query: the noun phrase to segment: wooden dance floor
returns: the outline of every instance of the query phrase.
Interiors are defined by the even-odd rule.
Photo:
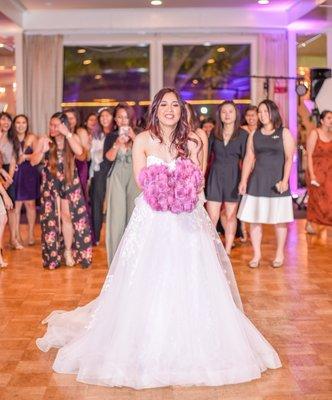
[[[219,387],[175,387],[137,391],[126,388],[108,388],[76,383],[75,376],[52,373],[52,365],[56,352],[42,353],[35,347],[35,339],[43,334],[45,328],[39,322],[54,309],[70,309],[84,304],[97,296],[107,272],[103,244],[94,251],[93,267],[85,271],[78,267],[48,271],[41,268],[40,246],[28,247],[21,251],[9,251],[5,246],[5,257],[10,263],[9,268],[0,271],[0,400],[178,400],[332,400],[332,237],[328,236],[328,244],[324,246],[310,244],[304,232],[304,220],[291,224],[287,247],[285,267],[278,269],[270,268],[269,263],[273,256],[274,241],[271,229],[264,230],[264,262],[258,270],[250,270],[247,266],[251,251],[248,244],[235,247],[232,257],[234,268],[247,315],[277,350],[283,363],[283,369],[266,371],[261,379],[249,383]]]

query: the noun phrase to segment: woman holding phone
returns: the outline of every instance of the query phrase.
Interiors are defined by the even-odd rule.
[[[136,184],[132,168],[132,146],[135,138],[136,120],[135,110],[126,103],[119,103],[114,111],[115,132],[118,136],[111,149],[106,153],[106,157],[112,164],[108,179],[107,185],[108,189],[106,199],[107,210],[106,219],[106,243],[108,262],[110,263],[115,253],[134,208],[134,202],[139,193],[139,190]]]

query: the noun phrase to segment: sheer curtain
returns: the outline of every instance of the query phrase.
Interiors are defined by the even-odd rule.
[[[61,35],[24,35],[23,53],[24,61],[24,112],[28,115],[31,126],[31,131],[37,134],[43,134],[47,132],[49,119],[52,114],[60,109],[62,100],[63,78],[63,39]]]
[[[288,77],[288,43],[287,32],[280,32],[282,33],[264,34],[259,34],[259,52],[258,75],[263,76],[284,76]],[[269,87],[269,99],[275,101],[279,108],[285,125],[286,127],[288,124],[288,81],[284,79],[271,79]],[[258,79],[258,101],[264,100],[267,96],[264,88],[264,79]]]

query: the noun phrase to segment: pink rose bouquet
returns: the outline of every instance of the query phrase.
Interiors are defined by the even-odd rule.
[[[166,165],[151,165],[151,166],[143,168],[139,176],[139,182],[143,190],[143,194],[145,199],[152,209],[156,211],[167,211],[169,208],[169,203],[172,198],[172,190],[169,184],[170,176],[170,172]]]
[[[177,214],[183,212],[191,212],[195,207],[198,201],[198,192],[202,189],[203,179],[203,175],[200,169],[189,159],[182,158],[184,159],[178,159],[175,170],[173,172],[173,178],[175,183],[173,193],[173,201],[170,205],[170,211]]]
[[[139,182],[143,190],[144,198],[154,211],[170,211],[173,213],[192,212],[198,201],[198,194],[202,187],[203,181],[203,176],[201,170],[189,159],[177,159],[175,170],[171,170],[165,165],[154,165],[144,168],[139,175]]]

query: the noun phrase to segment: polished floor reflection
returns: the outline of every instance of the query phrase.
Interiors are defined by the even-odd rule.
[[[250,270],[246,265],[250,258],[250,246],[246,244],[237,246],[233,252],[232,259],[246,313],[279,353],[283,364],[283,369],[266,372],[260,380],[244,384],[213,388],[205,387],[177,387],[140,391],[124,388],[107,388],[76,383],[75,376],[52,373],[51,367],[55,354],[55,349],[44,355],[35,346],[35,338],[41,335],[44,330],[39,321],[54,309],[70,309],[83,304],[94,298],[98,293],[106,274],[105,252],[102,245],[95,250],[93,267],[85,271],[77,267],[48,271],[42,269],[39,244],[20,251],[10,251],[5,248],[5,257],[10,263],[8,268],[0,271],[0,400],[7,400],[150,400],[332,400],[332,238],[330,234],[325,245],[316,244],[313,237],[307,237],[304,232],[304,220],[292,223],[288,240],[285,267],[276,270],[269,266],[274,251],[273,231],[269,228],[264,230],[263,263],[257,270]]]

